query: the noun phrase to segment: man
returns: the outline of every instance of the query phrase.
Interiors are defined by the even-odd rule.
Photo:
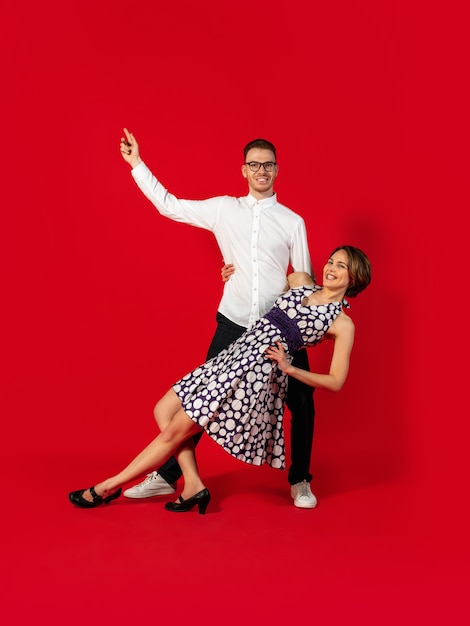
[[[248,195],[240,198],[222,196],[199,201],[178,199],[167,191],[142,161],[136,139],[128,130],[124,128],[125,137],[121,137],[120,148],[123,159],[132,167],[132,175],[139,188],[163,216],[211,231],[215,236],[224,260],[230,267],[224,274],[224,291],[216,314],[217,327],[207,355],[207,360],[219,353],[269,310],[278,296],[286,290],[286,275],[290,264],[294,271],[303,271],[313,276],[304,220],[288,208],[278,203],[273,186],[279,170],[276,160],[276,150],[273,144],[263,139],[256,139],[245,146],[242,173],[248,184]],[[311,475],[309,471],[314,419],[313,388],[289,377],[287,405],[291,413],[291,464],[288,475],[294,505],[300,508],[315,508],[317,501],[310,488]],[[148,475],[143,482],[123,492],[127,498],[141,498],[174,493],[181,471],[174,456],[167,463]],[[307,352],[303,349],[295,354],[293,365],[309,370]],[[195,446],[200,438],[199,434],[194,437]]]

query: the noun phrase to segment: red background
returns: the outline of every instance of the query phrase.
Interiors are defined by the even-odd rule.
[[[2,202],[0,244],[3,302],[2,345],[3,605],[8,624],[102,622],[126,624],[148,617],[184,623],[197,615],[211,624],[311,620],[326,624],[468,623],[468,607],[463,594],[468,585],[468,411],[466,398],[468,237],[468,22],[463,3],[449,2],[445,8],[414,0],[260,3],[243,0],[164,3],[146,1],[15,3],[2,9]],[[66,492],[94,483],[116,470],[155,435],[152,406],[173,381],[205,358],[221,292],[219,251],[210,233],[162,219],[136,187],[118,149],[123,125],[136,134],[144,160],[178,197],[203,198],[219,194],[244,195],[247,186],[239,170],[244,143],[260,135],[276,143],[280,168],[276,189],[280,201],[304,216],[317,275],[331,249],[342,242],[357,245],[370,255],[374,273],[372,286],[351,305],[358,332],[349,379],[340,395],[316,392],[317,420],[312,467],[319,506],[315,511],[298,511],[291,505],[285,472],[242,466],[205,439],[200,445],[200,468],[213,494],[212,515],[171,517],[161,510],[163,503],[123,501],[88,513],[71,508]],[[312,367],[324,367],[328,345],[309,353]]]

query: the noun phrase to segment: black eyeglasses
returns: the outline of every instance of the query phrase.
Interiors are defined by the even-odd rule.
[[[253,162],[245,162],[245,164],[249,167],[252,172],[258,172],[262,165],[264,168],[265,172],[272,172],[277,164],[274,162],[265,162],[263,163],[255,161],[251,161]]]

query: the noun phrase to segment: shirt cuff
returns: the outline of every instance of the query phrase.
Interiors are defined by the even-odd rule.
[[[131,170],[132,177],[136,180],[142,180],[149,171],[148,167],[147,167],[143,161]]]

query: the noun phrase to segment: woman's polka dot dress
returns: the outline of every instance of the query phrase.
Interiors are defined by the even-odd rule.
[[[288,379],[275,362],[265,356],[265,350],[279,340],[288,351],[287,342],[276,325],[263,317],[250,329],[223,351],[179,380],[173,387],[189,417],[205,429],[208,435],[234,457],[242,461],[256,465],[266,463],[275,468],[285,469],[285,452],[283,422],[283,410],[287,389]],[[273,308],[284,312],[299,331],[304,346],[313,346],[321,340],[342,309],[344,302],[336,302],[318,306],[306,306],[301,303],[320,286],[295,288],[278,298]]]

